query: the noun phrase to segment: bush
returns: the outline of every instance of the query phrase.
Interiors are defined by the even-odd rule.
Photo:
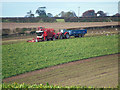
[[[2,29],[2,36],[4,36],[9,35],[11,31],[9,30],[11,29]]]
[[[35,34],[37,32],[35,31],[31,31],[30,34]]]

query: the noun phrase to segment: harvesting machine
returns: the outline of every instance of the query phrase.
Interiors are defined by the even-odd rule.
[[[26,41],[29,42],[35,42],[46,41],[50,39],[53,40],[55,40],[56,37],[54,36],[56,35],[54,29],[46,28],[42,27],[38,27],[38,31],[36,31],[37,37],[38,38],[31,40]]]
[[[62,39],[68,39],[71,37],[69,36],[74,36],[75,38],[78,37],[84,37],[84,36],[87,32],[87,30],[86,29],[78,30],[67,30],[65,29],[61,30],[57,33],[56,34],[54,29],[53,29],[41,27],[38,27],[38,31],[36,31],[37,37],[38,38],[31,40],[26,41],[29,42],[34,42],[47,41],[51,39],[51,40]]]

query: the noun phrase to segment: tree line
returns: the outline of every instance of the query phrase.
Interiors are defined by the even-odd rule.
[[[53,13],[46,13],[46,9],[45,11],[46,7],[38,7],[38,8],[35,13],[34,15],[31,10],[28,12],[27,11],[27,15],[24,17],[35,17],[35,14],[38,14],[37,18],[38,17],[53,17],[53,15],[51,14]],[[89,10],[85,11],[82,15],[82,17],[99,17],[97,16],[103,17],[107,16],[107,12],[106,14],[103,10],[102,12],[101,10],[96,13],[95,14],[95,10]],[[67,12],[62,11],[58,14],[54,16],[55,17],[78,17],[74,11],[71,10]],[[120,16],[120,14],[118,13],[115,14],[115,15],[112,16]]]
[[[31,10],[28,12],[27,11],[27,15],[24,17],[35,17],[35,14],[38,14],[37,18],[38,17],[53,17],[52,13],[46,13],[46,9],[45,11],[46,7],[39,7],[36,11],[34,15]],[[69,11],[67,12],[61,11],[59,14],[54,16],[55,17],[77,17],[76,13],[73,11]]]
[[[117,17],[120,17],[120,14],[118,13],[114,14],[116,15],[111,16],[107,16],[107,14],[102,11],[98,11],[96,14],[95,10],[89,10],[84,12],[82,16],[83,17],[78,17],[74,11],[70,11],[66,12],[62,11],[58,14],[54,16],[50,13],[46,13],[46,7],[39,7],[36,11],[35,13],[38,14],[38,16],[35,16],[35,14],[34,15],[30,9],[29,13],[28,11],[26,16],[25,14],[25,17],[6,17],[8,18],[4,17],[2,18],[2,22],[9,22],[24,23],[28,22],[32,23],[39,22],[37,23],[48,22],[61,22],[59,21],[68,22],[109,22],[116,21],[120,21],[120,18]]]

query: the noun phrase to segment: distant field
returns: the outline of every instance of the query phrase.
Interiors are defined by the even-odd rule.
[[[106,26],[110,25],[108,26],[113,25],[118,25],[118,22],[71,22],[73,23],[67,22],[69,23],[63,22],[59,22],[57,23],[2,23],[2,28],[5,29],[11,29],[12,30],[18,28],[37,28],[39,26],[43,26],[47,28],[53,28],[57,31],[59,31],[59,29],[63,29],[74,28],[82,28],[87,27],[102,26]]]
[[[63,19],[56,19],[57,22],[65,22],[65,20]]]
[[[22,42],[17,44],[13,44],[3,45],[2,48],[2,74],[3,78],[4,78],[19,74],[32,71],[39,69],[48,67],[56,65],[65,63],[82,59],[104,55],[115,54],[113,53],[118,53],[118,35],[114,35],[110,36],[102,36],[90,37],[78,38],[62,40],[52,41],[36,43],[30,43]]]

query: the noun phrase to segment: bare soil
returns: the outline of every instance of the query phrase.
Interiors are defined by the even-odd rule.
[[[16,82],[19,83],[36,84],[46,84],[47,82],[51,85],[70,86],[74,86],[78,85],[85,86],[104,87],[117,87],[118,83],[118,56],[120,56],[120,54],[115,54],[113,55],[109,55],[97,57],[81,60],[76,61],[68,63],[55,66],[39,70],[34,71],[19,75],[8,78],[3,79],[3,82],[10,83]]]
[[[105,26],[118,25],[118,22],[74,22],[70,23],[70,22],[65,23],[67,22],[63,22],[61,23],[2,23],[2,28],[5,29],[9,29],[14,30],[16,28],[37,28],[41,26],[48,28],[53,28],[57,31],[60,29],[77,28],[81,28],[90,27],[101,26]]]

